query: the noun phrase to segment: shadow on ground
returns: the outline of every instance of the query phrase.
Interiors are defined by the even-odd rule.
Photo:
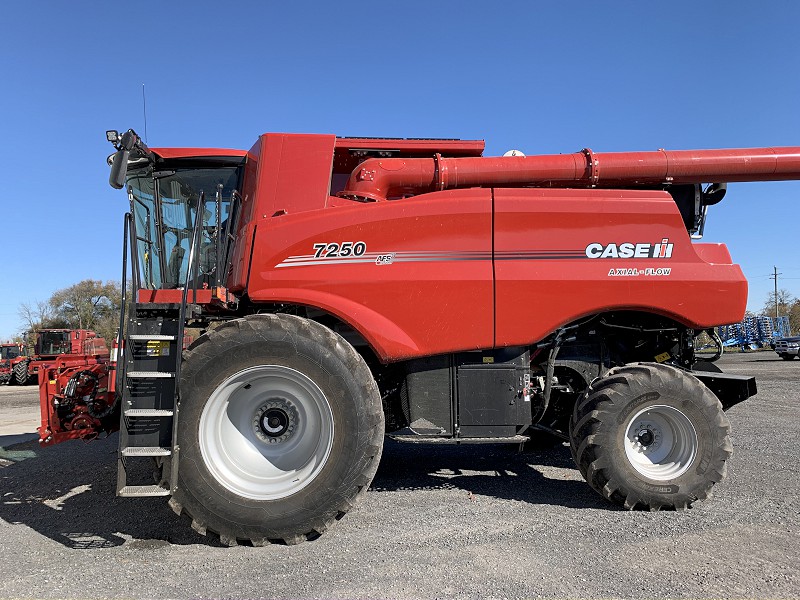
[[[17,459],[0,468],[0,518],[11,524],[22,524],[71,549],[111,548],[122,545],[150,548],[171,544],[197,544],[219,546],[218,539],[198,535],[190,528],[187,518],[178,519],[168,506],[165,498],[119,498],[115,497],[117,435],[89,443],[73,441],[42,449],[35,441],[17,445],[7,450]],[[436,446],[400,443],[387,440],[381,464],[372,486],[372,493],[427,489],[461,489],[474,494],[539,504],[560,505],[573,508],[616,509],[591,491],[582,480],[568,479],[556,469],[545,477],[546,467],[574,468],[568,447],[560,446],[551,450],[519,453],[509,446]]]
[[[370,489],[378,492],[406,490],[459,489],[481,495],[536,504],[558,505],[570,508],[617,509],[591,490],[578,474],[567,445],[559,445],[550,449],[521,453],[512,445],[488,445],[436,446],[406,443],[387,440],[379,469]]]
[[[11,524],[22,524],[71,549],[109,548],[122,545],[127,542],[144,548],[170,544],[217,544],[218,540],[201,536],[191,530],[186,520],[178,519],[168,506],[165,498],[119,498],[115,497],[117,440],[116,434],[110,438],[87,443],[77,440],[41,449],[36,441],[23,443],[6,449],[13,461],[0,469],[0,518]]]

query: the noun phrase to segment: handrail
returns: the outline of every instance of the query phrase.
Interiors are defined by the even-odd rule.
[[[228,271],[230,267],[229,263],[231,250],[236,239],[235,233],[237,230],[240,214],[241,196],[238,191],[234,190],[231,195],[231,198],[227,222],[224,234],[225,243],[222,264],[225,268],[225,282],[227,279]]]
[[[129,211],[124,217],[123,246],[120,313],[119,324],[117,335],[117,349],[115,371],[116,382],[115,389],[115,403],[122,393],[126,363],[125,354],[124,333],[126,330],[125,326],[126,322],[127,302],[127,261],[129,249],[128,240],[129,242],[128,233],[129,229],[135,230],[135,225],[132,225],[133,217]],[[134,298],[136,293],[136,288],[134,288]],[[136,242],[131,240],[133,246]]]
[[[200,231],[202,223],[202,208],[204,204],[204,192],[201,191],[198,199],[192,238],[190,249],[186,275],[183,288],[181,305],[179,309],[178,330],[178,347],[182,350],[184,330],[185,325],[189,286],[193,270],[194,274],[193,303],[197,301],[196,256],[199,243]],[[177,360],[175,380],[175,393],[177,398],[179,391],[180,367],[181,361]]]
[[[138,245],[136,242],[140,239],[136,227],[135,218],[130,212],[126,214],[126,237],[130,231],[130,237],[131,243],[130,247],[131,257],[131,264],[134,294],[134,303],[136,300],[136,295],[141,287],[141,276],[139,266]],[[129,198],[136,200],[131,185],[128,189]],[[152,254],[152,241],[149,241],[151,249]],[[131,206],[133,210],[133,202]],[[148,240],[141,240],[147,242]]]
[[[219,287],[221,284],[221,239],[220,232],[221,234],[222,200],[222,192],[223,186],[222,184],[218,184],[215,197],[216,201],[216,213],[214,237],[215,251],[215,265],[214,269],[215,275],[215,287]]]

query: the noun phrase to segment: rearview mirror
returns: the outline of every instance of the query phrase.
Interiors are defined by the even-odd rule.
[[[109,184],[116,189],[121,189],[124,187],[127,170],[127,165],[130,153],[130,151],[128,150],[123,149],[116,152],[113,157],[109,179]]]

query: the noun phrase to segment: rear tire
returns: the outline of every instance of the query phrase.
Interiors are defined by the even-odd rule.
[[[290,315],[255,315],[230,322],[203,336],[186,351],[182,368],[180,411],[177,438],[181,456],[177,488],[170,503],[177,513],[185,510],[193,520],[192,527],[200,532],[215,531],[223,542],[230,545],[245,539],[257,546],[272,542],[296,543],[317,537],[350,509],[368,487],[378,467],[384,436],[384,419],[379,391],[363,358],[342,338],[318,323]]]
[[[610,370],[605,377],[595,381],[576,405],[570,424],[571,449],[576,464],[590,486],[607,499],[628,509],[643,508],[654,510],[665,508],[685,509],[691,506],[694,501],[707,498],[713,485],[725,478],[727,458],[732,454],[729,423],[716,396],[699,380],[686,372],[661,364],[639,363]]]

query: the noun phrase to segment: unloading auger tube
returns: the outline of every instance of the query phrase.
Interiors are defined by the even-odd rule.
[[[800,180],[800,147],[765,148],[639,152],[595,153],[587,148],[573,154],[528,156],[446,158],[437,154],[433,159],[374,158],[363,162],[353,173],[339,196],[371,201],[454,188],[486,186],[597,187],[603,188],[727,182]]]

